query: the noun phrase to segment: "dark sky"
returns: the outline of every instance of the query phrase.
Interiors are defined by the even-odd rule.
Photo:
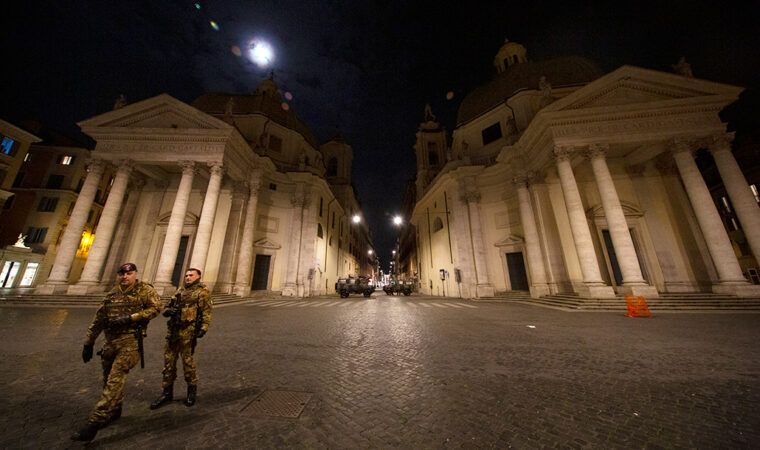
[[[696,77],[744,86],[758,86],[760,2],[699,2],[693,1],[585,2],[554,1],[492,2],[337,1],[201,1],[199,10],[190,1],[27,1],[3,9],[0,48],[3,78],[0,100],[0,117],[12,121],[29,115],[63,131],[76,132],[75,122],[110,110],[116,97],[123,92],[130,103],[165,92],[189,104],[203,92],[219,91],[241,93],[252,91],[269,73],[231,52],[233,44],[243,48],[254,36],[269,40],[275,48],[274,76],[282,92],[292,92],[291,108],[315,133],[322,142],[331,137],[336,125],[354,150],[353,180],[382,262],[387,263],[396,232],[389,220],[400,208],[405,182],[414,177],[414,134],[428,102],[442,123],[452,131],[457,108],[464,94],[496,74],[491,61],[506,37],[527,46],[529,59],[538,60],[576,54],[595,60],[606,73],[624,64],[669,71],[680,55],[686,56]],[[212,19],[221,27],[216,31],[209,25]],[[447,91],[454,91],[454,99],[446,101]]]

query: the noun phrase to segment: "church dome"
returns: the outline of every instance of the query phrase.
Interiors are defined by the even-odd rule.
[[[505,101],[520,90],[529,89],[538,89],[539,78],[544,75],[548,82],[555,88],[589,83],[603,75],[601,70],[593,61],[577,56],[569,56],[539,62],[525,61],[511,65],[489,82],[479,87],[467,94],[460,105],[457,117],[457,126],[462,125]],[[511,42],[501,48],[508,46]]]
[[[279,90],[274,80],[270,78],[262,82],[252,94],[207,93],[202,95],[192,102],[192,106],[206,113],[219,117],[229,114],[235,116],[257,114],[265,115],[273,121],[285,127],[296,131],[302,135],[313,147],[318,148],[318,142],[314,134],[309,129],[296,115],[290,108],[284,110]]]

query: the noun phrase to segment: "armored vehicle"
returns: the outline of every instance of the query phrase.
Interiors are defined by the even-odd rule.
[[[363,276],[356,277],[350,276],[347,278],[339,278],[335,286],[336,292],[339,292],[340,297],[345,298],[353,293],[362,294],[366,297],[369,297],[374,292],[375,288],[371,277]]]
[[[405,296],[409,296],[412,292],[413,282],[410,280],[397,279],[399,280],[391,280],[383,289],[387,295],[399,295],[403,293]]]

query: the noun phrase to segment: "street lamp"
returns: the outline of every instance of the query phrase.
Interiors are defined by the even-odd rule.
[[[394,225],[398,226],[402,224],[403,220],[401,216],[396,215],[393,219],[393,221]]]
[[[361,220],[360,216],[357,214],[355,214],[352,218],[353,223],[354,223],[358,224]]]
[[[369,249],[371,250],[368,250],[368,255],[372,255],[373,254],[373,250]]]

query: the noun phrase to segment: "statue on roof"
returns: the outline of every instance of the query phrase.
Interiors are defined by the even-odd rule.
[[[27,236],[26,236],[21,233],[18,236],[17,240],[13,247],[24,248],[30,248],[25,245],[25,240]]]
[[[424,115],[424,121],[427,122],[436,122],[436,117],[432,112],[432,110],[430,104],[426,104],[425,106]]]
[[[685,77],[694,78],[690,63],[686,62],[686,61],[684,56],[681,56],[677,64],[671,66],[675,73]]]
[[[127,101],[125,96],[122,92],[122,94],[120,94],[118,98],[115,100],[113,108],[114,110],[119,109],[123,107],[127,104]]]
[[[230,120],[232,117],[234,109],[235,103],[234,97],[230,96],[230,97],[226,103],[225,108],[225,119]]]
[[[540,105],[542,107],[546,106],[553,101],[552,88],[551,83],[548,81],[546,76],[542,75],[539,80],[538,87],[540,91],[541,96]]]

